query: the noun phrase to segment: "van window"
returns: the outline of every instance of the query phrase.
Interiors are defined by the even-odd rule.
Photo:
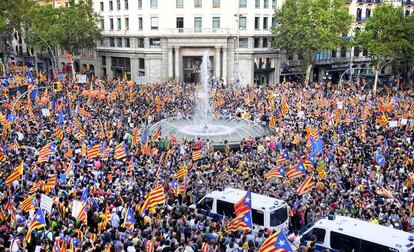
[[[200,209],[207,210],[205,211],[210,211],[212,210],[213,202],[213,198],[205,197],[204,199],[197,204],[197,208]]]
[[[307,241],[311,240],[313,235],[317,236],[316,237],[316,243],[324,243],[325,238],[326,230],[321,228],[316,228],[316,227],[312,229],[305,235],[304,234],[303,241]]]
[[[353,252],[366,251],[364,250],[360,250],[360,239],[346,235],[331,231],[330,244],[331,248],[333,249],[340,250],[346,252]]]
[[[371,242],[365,240],[361,240],[361,251],[365,251],[380,252],[386,252],[395,251],[395,249],[385,246]]]
[[[217,200],[217,214],[224,215],[224,216],[233,218],[235,217],[234,208],[234,204],[220,200]]]
[[[252,209],[252,218],[253,224],[264,226],[264,213],[262,211],[254,209]]]
[[[285,206],[283,207],[278,209],[270,213],[270,226],[278,226],[285,222],[287,220],[288,216],[287,206]]]

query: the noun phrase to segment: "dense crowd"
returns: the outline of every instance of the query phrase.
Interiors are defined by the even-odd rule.
[[[236,251],[256,251],[273,231],[260,228],[254,232],[225,232],[224,223],[198,216],[189,206],[211,191],[232,187],[247,190],[287,201],[289,206],[289,233],[299,230],[307,224],[334,212],[411,232],[414,225],[413,158],[414,90],[396,91],[383,89],[375,97],[368,91],[349,83],[343,90],[331,89],[314,84],[306,86],[288,82],[260,87],[253,86],[235,89],[219,86],[211,91],[214,116],[242,117],[256,122],[267,129],[268,135],[255,139],[243,139],[237,149],[215,150],[206,139],[183,140],[171,136],[147,134],[147,125],[177,115],[187,116],[192,114],[197,102],[198,85],[172,82],[140,85],[129,81],[94,78],[85,84],[73,84],[68,80],[61,80],[56,90],[52,87],[40,90],[37,96],[27,95],[16,101],[17,95],[11,96],[7,87],[2,88],[0,175],[0,249],[14,251],[64,251]],[[306,168],[306,174],[292,179],[287,176],[267,178],[266,174],[273,168],[281,166],[277,161],[283,153],[289,153],[287,168],[306,162],[308,156],[315,155],[316,161]],[[41,201],[42,193],[53,199],[52,211],[44,211],[46,226],[33,230],[28,242],[27,232]],[[166,202],[149,209],[143,209],[146,197],[155,186],[162,186]],[[72,214],[74,203],[88,201],[86,220]],[[297,189],[307,176],[312,176],[315,186],[305,193],[298,194]],[[6,180],[20,164],[24,165],[22,175],[7,185]],[[99,156],[88,158],[88,150],[98,143],[103,143]],[[323,141],[323,150],[313,155],[312,141],[315,137]],[[26,76],[21,76],[7,81],[12,87],[27,84]],[[124,224],[130,208],[136,222],[131,226]],[[177,180],[175,174],[184,166],[187,170],[187,175]],[[193,160],[192,153],[200,148],[204,156],[198,160]],[[50,154],[43,156],[44,147],[52,142],[53,146]],[[119,144],[123,144],[125,155],[118,159]],[[385,164],[377,164],[379,154],[385,159]],[[29,88],[36,88],[36,84],[29,84]]]

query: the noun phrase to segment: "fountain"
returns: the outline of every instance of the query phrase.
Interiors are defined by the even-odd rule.
[[[203,59],[200,69],[201,75],[201,89],[197,94],[197,103],[194,115],[190,118],[178,117],[174,117],[162,120],[154,124],[150,128],[150,134],[153,134],[161,125],[161,135],[164,137],[175,136],[178,142],[200,138],[203,139],[208,139],[216,147],[223,147],[226,140],[231,145],[237,146],[243,138],[264,136],[265,132],[264,129],[259,125],[251,121],[235,117],[233,118],[227,118],[223,117],[217,118],[212,118],[212,108],[210,104],[210,69],[211,67],[208,52],[204,52]]]

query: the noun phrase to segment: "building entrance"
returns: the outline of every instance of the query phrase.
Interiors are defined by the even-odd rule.
[[[202,57],[200,56],[185,56],[183,57],[184,77],[184,81],[192,83],[201,81],[201,77],[200,73],[201,71]],[[210,56],[210,69],[209,67],[210,72],[210,76],[213,76],[212,73],[214,67],[213,64],[213,57]]]

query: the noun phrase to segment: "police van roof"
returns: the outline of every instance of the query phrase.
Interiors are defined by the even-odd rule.
[[[315,223],[315,227],[329,228],[332,231],[351,236],[386,246],[399,249],[404,248],[409,249],[414,247],[413,238],[414,238],[413,234],[399,230],[389,227],[365,221],[343,216],[339,216],[335,215],[334,219],[328,219],[328,217],[323,218]]]
[[[266,209],[270,210],[277,209],[281,206],[287,204],[283,200],[279,200],[271,197],[258,194],[254,193],[251,193],[252,197],[252,208],[258,210],[264,210]],[[243,197],[244,197],[247,191],[237,189],[233,188],[226,188],[222,191],[213,191],[205,196],[211,197],[228,202],[233,203],[233,204],[239,201]]]

